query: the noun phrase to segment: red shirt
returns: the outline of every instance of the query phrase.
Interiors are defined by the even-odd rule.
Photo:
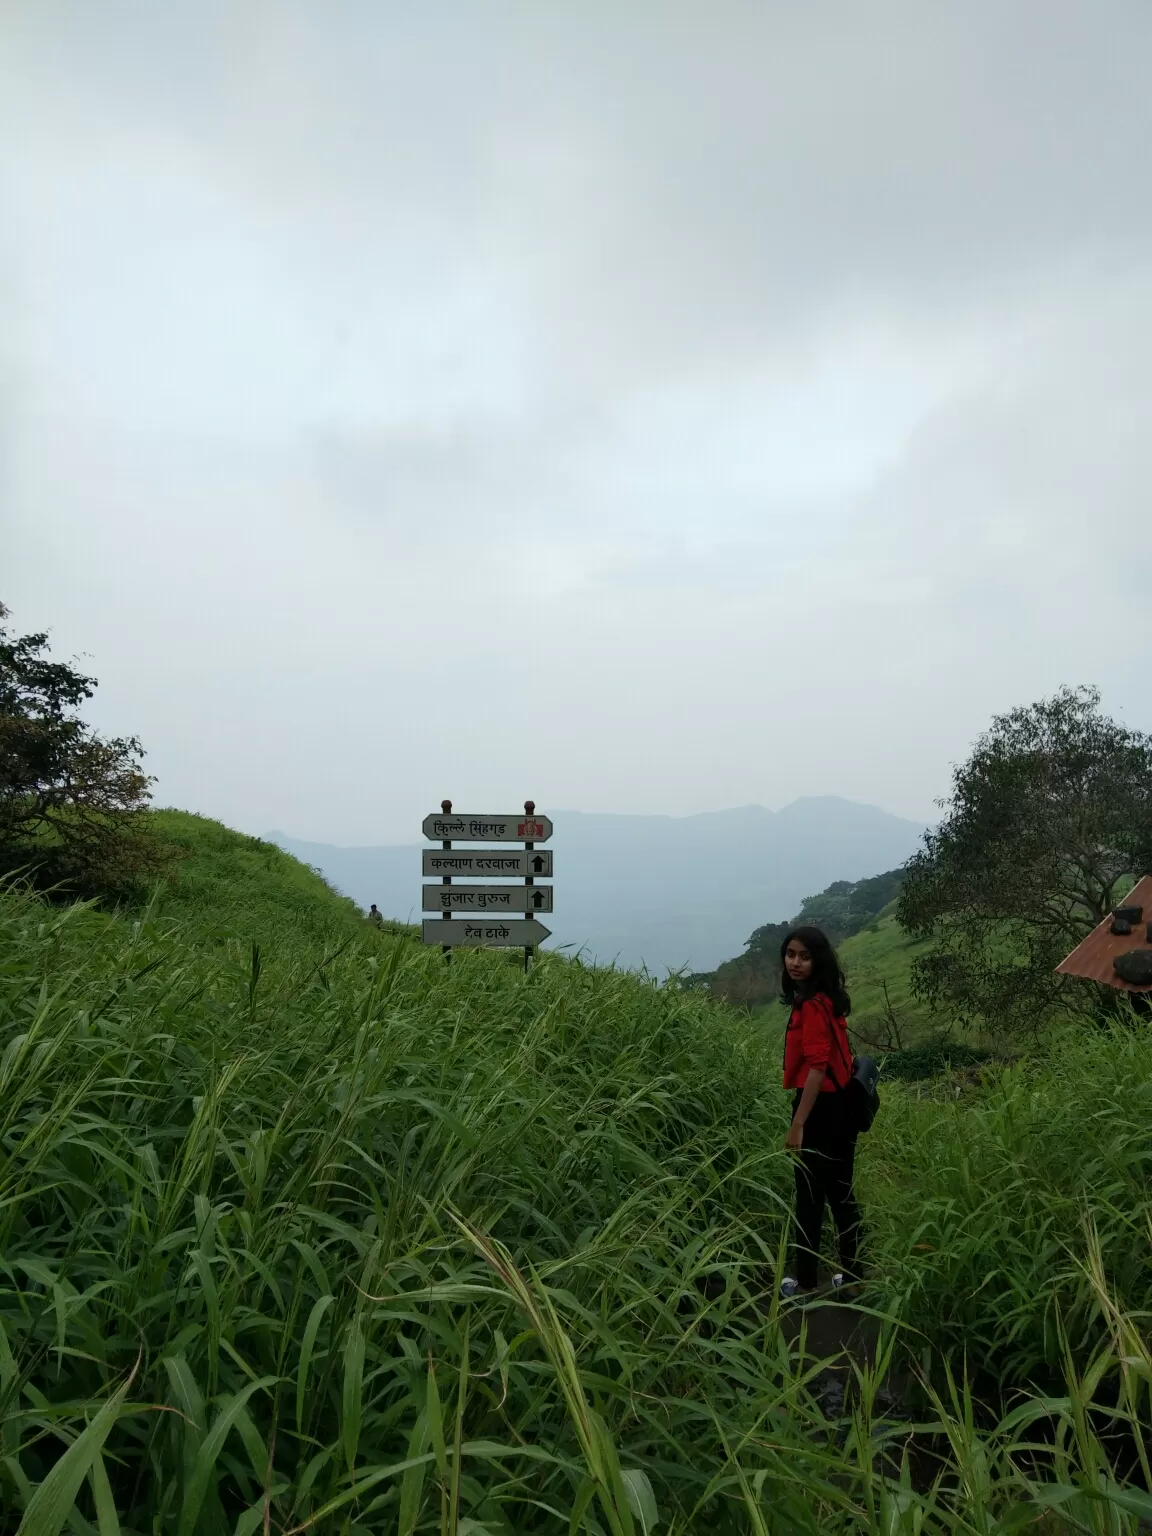
[[[851,1072],[852,1051],[843,1017],[835,1017],[831,1000],[822,992],[793,1006],[786,1033],[784,1061],[783,1085],[787,1090],[804,1088],[809,1069],[825,1070],[826,1075],[821,1085],[821,1092],[832,1092],[847,1085]]]

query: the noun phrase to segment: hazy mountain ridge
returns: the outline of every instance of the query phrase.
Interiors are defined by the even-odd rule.
[[[740,950],[756,927],[788,917],[808,894],[838,880],[859,880],[900,864],[918,847],[924,826],[873,807],[834,797],[806,797],[775,812],[752,806],[682,817],[548,810],[555,826],[556,912],[545,920],[552,933],[548,947],[568,946],[602,962],[630,967],[711,969]],[[317,868],[341,891],[365,907],[374,900],[387,917],[420,921],[422,844],[346,847],[304,841],[273,831],[266,838]]]

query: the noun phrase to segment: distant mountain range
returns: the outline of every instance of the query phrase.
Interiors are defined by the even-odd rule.
[[[917,848],[925,827],[875,808],[834,797],[802,798],[774,813],[759,805],[680,818],[554,811],[555,913],[543,920],[553,933],[546,946],[631,968],[643,966],[662,976],[667,969],[709,970],[740,952],[753,929],[795,913],[803,898],[837,880],[858,880],[901,865]],[[266,838],[319,870],[339,890],[366,908],[373,900],[388,918],[421,921],[421,845],[345,847],[303,841],[272,831]]]

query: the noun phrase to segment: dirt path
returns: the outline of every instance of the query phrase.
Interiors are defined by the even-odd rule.
[[[791,1349],[806,1364],[823,1363],[812,1385],[827,1419],[838,1420],[844,1413],[846,1396],[853,1382],[853,1364],[874,1365],[882,1321],[864,1309],[866,1300],[856,1307],[837,1298],[828,1285],[817,1300],[804,1307],[782,1309],[781,1327]],[[878,1419],[896,1425],[911,1418],[907,1383],[899,1373],[889,1370],[875,1400]],[[942,1464],[923,1436],[910,1438],[907,1445],[913,1486],[923,1493],[929,1489]],[[1140,1519],[1136,1529],[1152,1536],[1152,1521]],[[899,1468],[893,1454],[888,1470],[897,1476]],[[1071,1528],[1054,1523],[1037,1529],[1066,1530]]]
[[[880,1320],[865,1309],[866,1300],[857,1305],[836,1296],[830,1289],[821,1292],[818,1299],[802,1307],[788,1307],[782,1310],[781,1323],[785,1338],[798,1354],[802,1348],[805,1362],[824,1362],[815,1388],[831,1418],[838,1416],[843,1407],[846,1389],[853,1378],[853,1364],[874,1365],[879,1340]],[[888,1417],[902,1417],[900,1383],[889,1374],[878,1393],[877,1401]]]
[[[855,1366],[874,1366],[883,1322],[869,1310],[866,1296],[848,1300],[832,1290],[827,1276],[815,1300],[802,1307],[784,1307],[780,1315],[783,1334],[799,1364],[804,1368],[819,1367],[810,1386],[826,1418],[831,1422],[843,1421],[847,1401],[855,1386]],[[889,1475],[898,1477],[901,1452],[908,1453],[913,1487],[926,1493],[941,1466],[928,1443],[900,1434],[879,1457]],[[879,1431],[882,1425],[911,1427],[910,1396],[902,1376],[890,1367],[873,1398],[873,1430]]]

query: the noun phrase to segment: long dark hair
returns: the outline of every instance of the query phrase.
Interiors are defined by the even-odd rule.
[[[845,976],[833,946],[823,931],[814,926],[802,925],[790,931],[780,945],[781,987],[782,1001],[791,1004],[819,993],[825,994],[832,1003],[835,1016],[846,1018],[851,1011],[851,1001],[845,986]],[[789,944],[794,940],[802,944],[811,956],[813,964],[812,972],[807,981],[798,988],[788,974],[785,964],[785,955]]]

